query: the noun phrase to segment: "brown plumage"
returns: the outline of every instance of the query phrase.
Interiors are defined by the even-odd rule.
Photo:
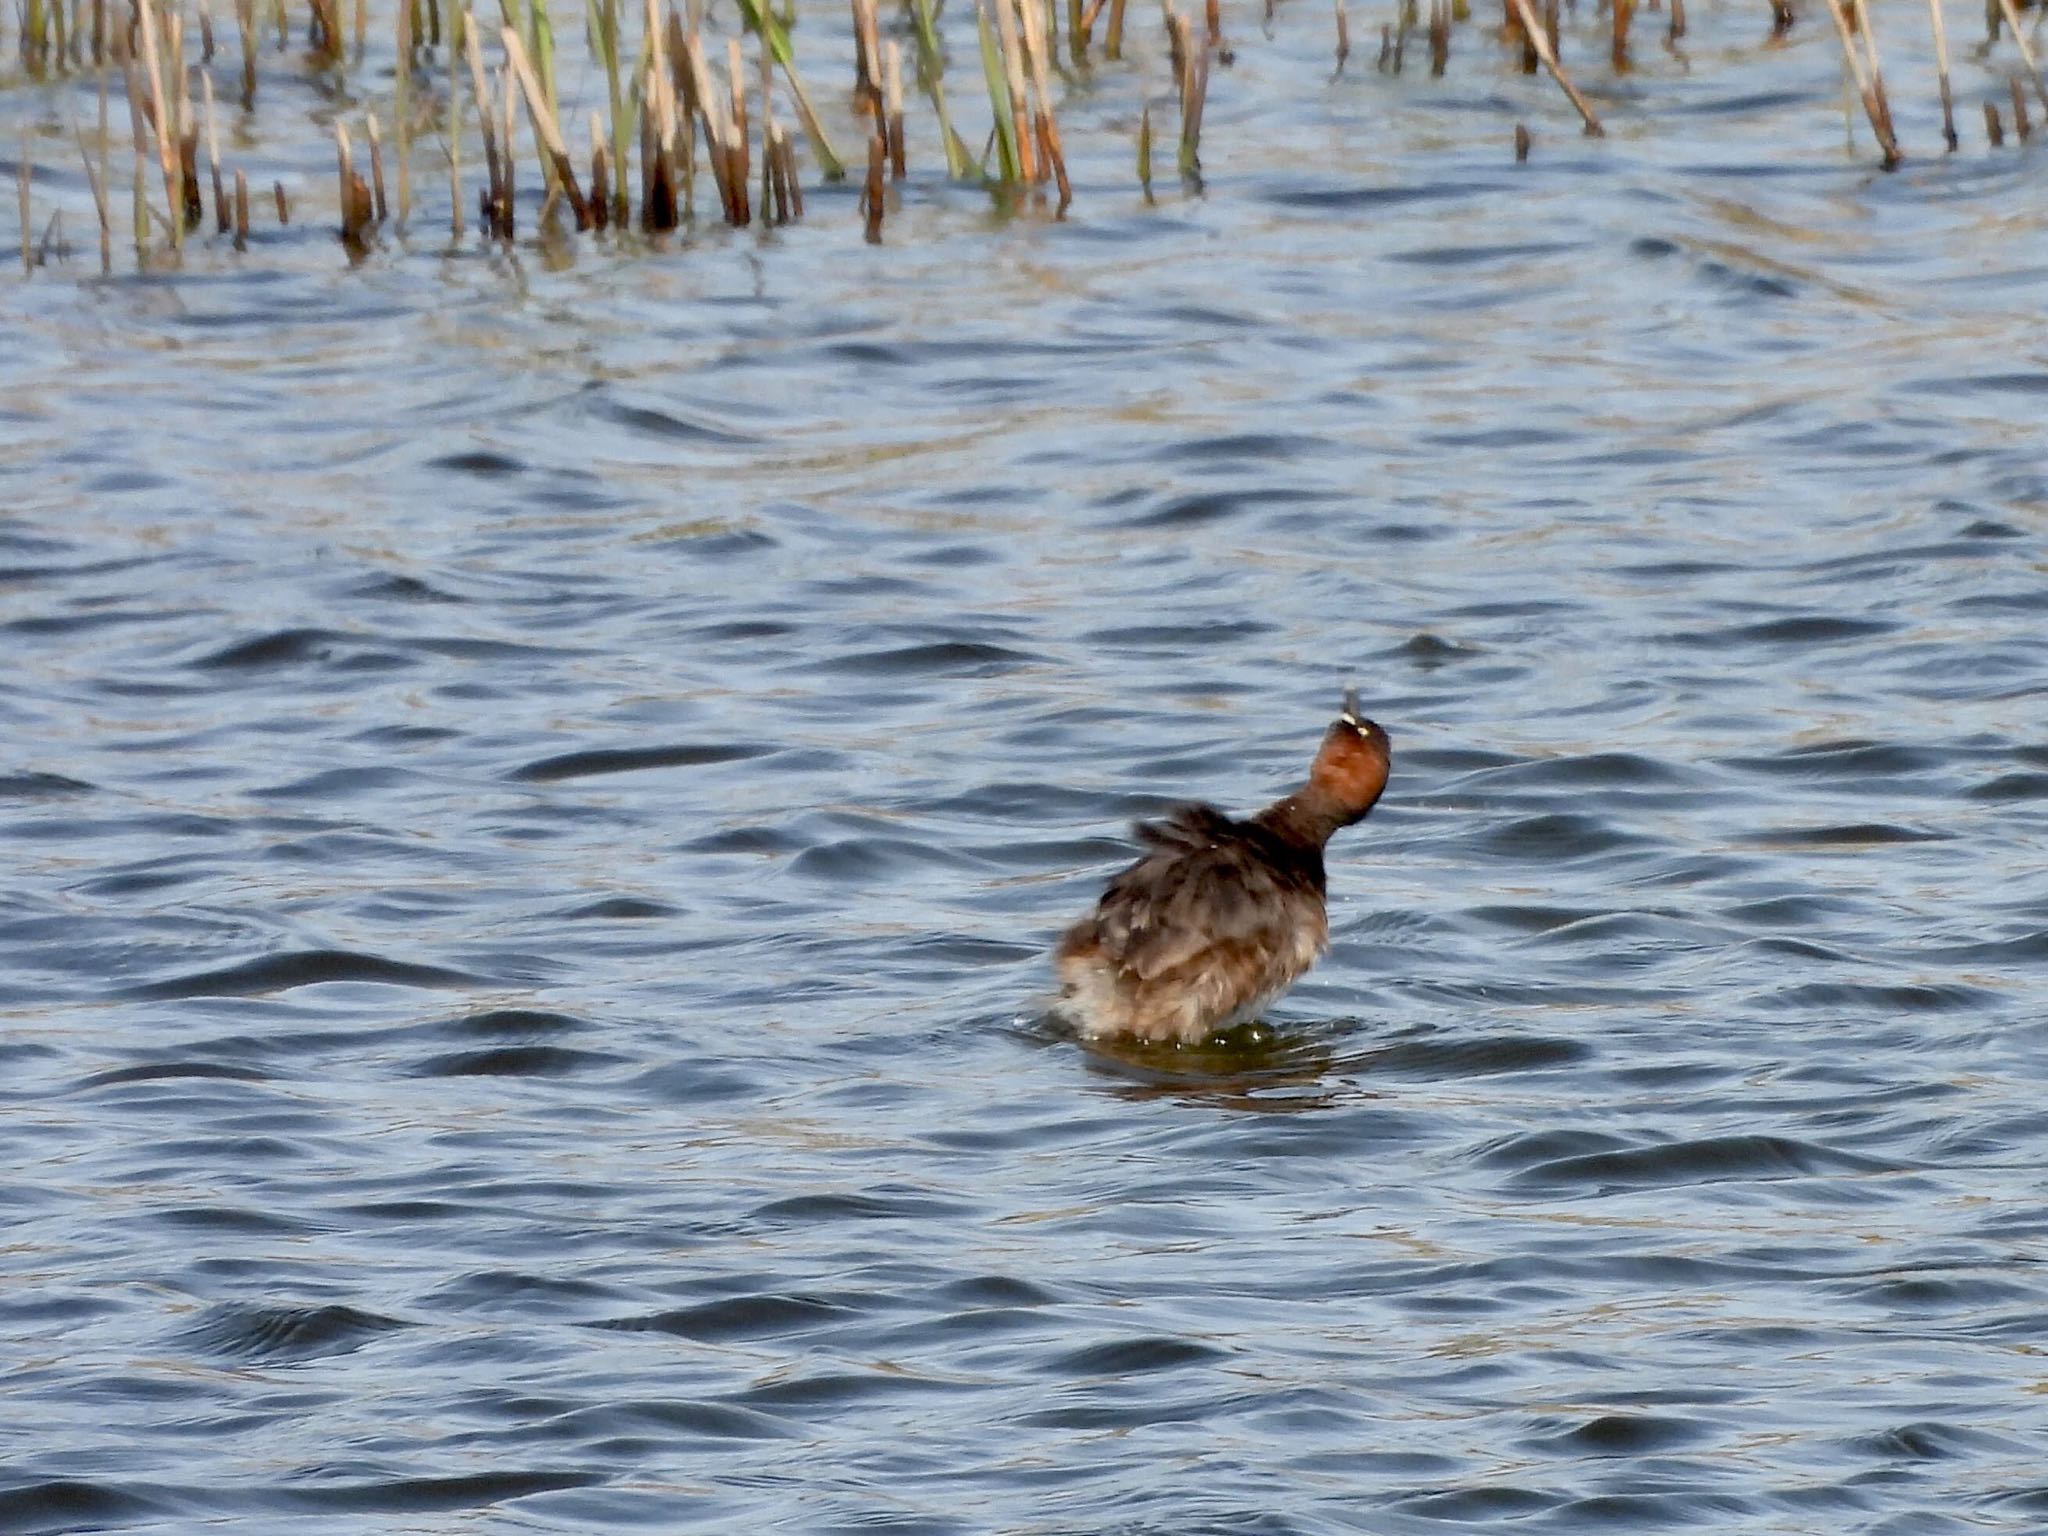
[[[1110,881],[1095,910],[1068,930],[1055,952],[1061,1011],[1084,1036],[1122,1035],[1193,1043],[1216,1030],[1253,1018],[1311,966],[1327,944],[1323,848],[1334,832],[1363,818],[1383,793],[1391,762],[1386,731],[1360,713],[1355,692],[1347,692],[1344,714],[1327,730],[1304,786],[1248,820],[1236,820],[1205,804],[1182,805],[1159,822],[1135,824],[1134,833],[1147,851]]]

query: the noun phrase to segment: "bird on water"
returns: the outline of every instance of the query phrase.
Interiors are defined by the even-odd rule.
[[[1253,1018],[1310,968],[1328,944],[1324,848],[1333,833],[1366,817],[1385,789],[1391,767],[1388,733],[1362,713],[1354,688],[1346,692],[1342,714],[1326,731],[1303,786],[1246,820],[1233,819],[1208,804],[1184,804],[1157,822],[1138,822],[1132,830],[1145,852],[1110,881],[1094,910],[1067,930],[1054,955],[1061,991],[1057,1009],[1084,1037],[1129,1036],[1151,1041],[1192,1043]]]

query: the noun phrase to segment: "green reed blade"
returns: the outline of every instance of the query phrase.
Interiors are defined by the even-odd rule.
[[[745,26],[763,37],[784,74],[795,100],[798,116],[826,178],[835,181],[844,179],[846,172],[844,163],[831,145],[796,66],[787,31],[782,22],[762,0],[736,0]]]
[[[977,20],[980,46],[993,117],[1001,182],[1013,183],[1021,179],[1021,164],[1010,107],[1008,84],[992,26],[985,5],[977,4]]]
[[[949,179],[960,180],[968,178],[970,161],[951,124],[942,84],[943,65],[930,0],[912,0],[917,35],[919,75],[933,103],[939,122]]]

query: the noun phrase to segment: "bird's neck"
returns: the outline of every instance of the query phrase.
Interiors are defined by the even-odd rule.
[[[1253,818],[1254,823],[1290,845],[1320,852],[1334,833],[1354,819],[1328,795],[1312,784],[1279,800]]]

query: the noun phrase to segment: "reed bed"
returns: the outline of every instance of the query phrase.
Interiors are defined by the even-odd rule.
[[[212,0],[17,0],[11,52],[18,80],[94,86],[98,123],[57,136],[25,125],[17,176],[22,267],[31,274],[62,244],[55,214],[37,228],[35,153],[75,145],[91,196],[102,271],[114,266],[116,157],[130,156],[128,225],[139,263],[174,254],[211,219],[212,237],[243,251],[252,239],[251,172],[230,159],[280,70],[339,106],[325,121],[336,152],[333,203],[313,195],[342,244],[357,255],[424,231],[418,193],[445,172],[447,196],[425,217],[458,242],[474,227],[484,241],[516,241],[524,217],[536,234],[659,235],[688,225],[785,226],[806,218],[807,189],[848,179],[848,163],[826,120],[854,121],[857,206],[868,239],[881,240],[923,145],[937,140],[930,174],[1003,192],[1008,203],[1064,214],[1076,197],[1060,115],[1074,83],[1113,73],[1138,79],[1136,180],[1147,201],[1154,197],[1155,125],[1177,122],[1173,163],[1187,189],[1202,186],[1204,121],[1211,92],[1235,62],[1223,0],[1161,0],[1155,43],[1128,60],[1133,29],[1126,0],[972,0],[969,86],[950,67],[935,0],[847,1],[853,72],[841,92],[812,82],[800,66],[785,0],[742,0],[716,31],[703,0],[583,0],[569,114],[552,0],[501,0],[490,14],[444,0],[366,0],[231,0],[232,29],[217,26]],[[1382,0],[1380,72],[1405,72],[1412,38],[1436,78],[1465,58],[1512,60],[1547,75],[1587,136],[1607,130],[1581,80],[1630,71],[1646,42],[1642,12],[1665,12],[1661,46],[1675,51],[1690,30],[1684,0],[1566,0],[1577,13],[1568,32],[1559,0],[1501,0],[1496,21],[1459,0]],[[1870,0],[1754,0],[1760,36],[1816,26],[1831,31],[1881,166],[1904,159]],[[2020,0],[1986,0],[1982,60],[2005,88],[1981,103],[1988,143],[2031,136],[2030,96],[2048,110],[2048,84]],[[1927,26],[1945,149],[1961,147],[1943,0],[1927,0]],[[1257,0],[1265,35],[1312,24],[1301,0]],[[1343,78],[1352,52],[1350,0],[1333,0],[1334,38],[1332,82]],[[272,183],[276,224],[291,217],[285,184]],[[1517,122],[1513,157],[1528,159],[1535,136]],[[1910,25],[1904,4],[1886,11],[1886,29]],[[127,144],[111,126],[126,106]]]

